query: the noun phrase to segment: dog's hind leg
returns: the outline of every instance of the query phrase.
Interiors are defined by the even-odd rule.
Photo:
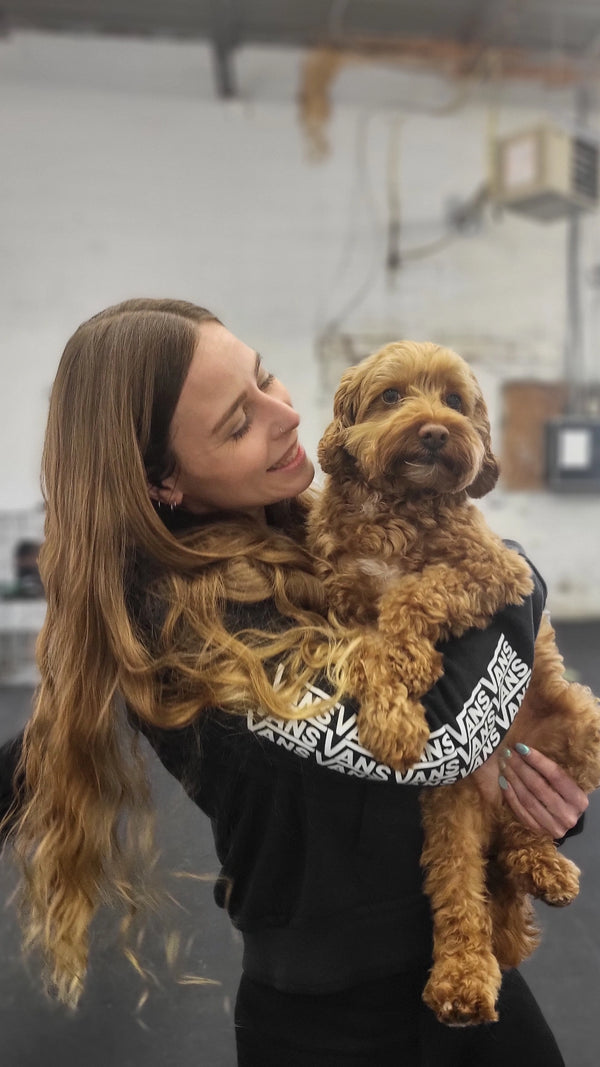
[[[492,922],[492,941],[494,953],[502,970],[517,967],[535,951],[540,941],[540,931],[530,895],[524,892],[516,880],[499,865],[496,855],[488,860],[486,871],[490,910]]]
[[[466,780],[426,791],[421,797],[425,838],[422,861],[426,873],[425,888],[431,902],[434,936],[432,969],[423,994],[425,1001],[441,1021],[449,1025],[463,1026],[494,1021],[498,1018],[495,1007],[501,980],[501,972],[492,947],[492,923],[485,878],[485,853],[489,834],[488,819],[475,784]]]
[[[508,809],[503,809],[499,819],[501,828],[497,855],[498,863],[518,885],[522,893],[527,893],[551,905],[561,907],[569,904],[578,896],[580,871],[574,863],[559,852],[553,840],[523,826]]]
[[[554,633],[548,621],[543,619],[536,642],[533,675],[522,705],[505,741],[509,749],[522,739],[559,764],[587,794],[598,785],[600,775],[600,705],[590,690],[576,683],[569,683],[565,677],[562,659],[555,643]],[[559,852],[550,835],[537,833],[525,827],[504,804],[498,819],[498,860],[523,891],[554,906],[564,906],[577,897],[579,883],[579,869]],[[547,800],[550,807],[553,799],[551,792]]]

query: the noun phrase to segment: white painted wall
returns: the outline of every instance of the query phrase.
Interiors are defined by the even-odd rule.
[[[390,287],[384,273],[386,181],[390,138],[398,123],[404,247],[420,245],[442,234],[449,200],[467,198],[486,176],[488,127],[492,117],[501,132],[519,129],[544,116],[572,120],[572,95],[525,85],[484,97],[477,90],[445,117],[412,112],[438,106],[456,93],[454,87],[435,77],[365,67],[344,71],[335,87],[330,156],[320,165],[310,164],[297,119],[295,100],[301,56],[293,51],[245,48],[235,60],[241,100],[226,104],[215,99],[210,52],[202,45],[20,34],[0,40],[0,354],[2,373],[0,511],[28,508],[39,502],[38,469],[48,391],[64,342],[80,321],[107,304],[132,295],[175,295],[208,305],[260,352],[289,385],[304,422],[304,440],[312,454],[329,413],[330,397],[323,394],[314,347],[316,330],[351,301],[344,329],[447,341],[470,356],[485,385],[493,415],[498,410],[498,386],[505,377],[561,377],[563,356],[565,291],[565,223],[543,226],[509,214],[454,242],[438,255],[406,264]],[[552,612],[559,616],[600,616],[600,498],[505,493],[500,487],[483,505],[496,530],[521,539],[549,580]],[[589,286],[584,293],[588,369],[600,378],[597,350],[599,298]],[[584,260],[589,267],[600,258],[598,217],[590,216],[584,224]]]

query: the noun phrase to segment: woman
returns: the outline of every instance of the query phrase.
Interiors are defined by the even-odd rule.
[[[146,774],[135,740],[141,730],[193,799],[211,818],[222,869],[214,895],[244,934],[244,963],[236,1011],[239,1065],[431,1064],[528,1063],[561,1064],[561,1056],[530,993],[516,972],[506,976],[495,1026],[456,1032],[439,1025],[420,1000],[431,952],[429,912],[421,889],[418,789],[474,771],[486,781],[499,774],[496,757],[484,758],[501,743],[506,710],[497,704],[469,730],[470,750],[459,729],[503,635],[515,656],[530,664],[544,595],[541,583],[524,607],[505,609],[485,631],[474,631],[444,646],[445,674],[425,700],[432,737],[421,763],[402,778],[362,751],[356,739],[355,706],[344,697],[344,670],[353,642],[326,622],[327,608],[302,542],[313,468],[298,440],[299,418],[283,385],[264,369],[259,356],[205,310],[177,301],[135,300],[110,308],[81,326],[67,344],[53,387],[43,461],[46,537],[39,562],[49,607],[37,649],[41,683],[26,734],[2,750],[4,804],[11,803],[13,768],[20,791],[11,816],[14,846],[25,872],[22,897],[25,943],[42,949],[53,988],[64,1001],[76,1003],[86,974],[88,925],[99,903],[108,899],[131,915],[151,901],[151,809]],[[505,758],[501,782],[506,800],[527,824],[558,838],[575,825],[588,800],[558,768],[535,751]]]

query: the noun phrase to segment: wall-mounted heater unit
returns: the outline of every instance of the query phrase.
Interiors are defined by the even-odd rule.
[[[592,210],[599,204],[599,150],[597,141],[591,135],[573,134],[551,124],[544,124],[500,139],[494,145],[491,188],[492,199],[498,204],[541,221],[548,221],[567,217],[575,210],[581,211]]]
[[[600,417],[573,414],[560,416],[547,421],[546,428],[547,485],[555,491],[583,493],[600,493]]]

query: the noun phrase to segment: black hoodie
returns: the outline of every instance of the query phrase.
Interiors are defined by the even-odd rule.
[[[505,608],[485,630],[473,630],[440,646],[444,659],[444,674],[423,700],[431,732],[423,760],[403,776],[384,766],[358,744],[355,703],[349,699],[326,714],[289,723],[258,715],[252,708],[244,718],[209,709],[194,723],[178,731],[150,728],[131,716],[133,723],[146,735],[163,764],[210,819],[221,870],[215,889],[216,904],[225,908],[244,937],[243,968],[251,978],[289,992],[327,992],[427,964],[431,951],[431,919],[420,868],[421,834],[418,786],[448,784],[476,769],[500,743],[518,709],[530,677],[535,637],[546,597],[543,582],[535,573],[535,590],[522,606]],[[12,798],[11,778],[20,748],[18,739],[0,749],[0,816]],[[262,628],[273,625],[274,607],[268,600],[258,604],[237,606],[237,625]],[[308,688],[302,703],[310,704],[321,690],[318,683]]]

